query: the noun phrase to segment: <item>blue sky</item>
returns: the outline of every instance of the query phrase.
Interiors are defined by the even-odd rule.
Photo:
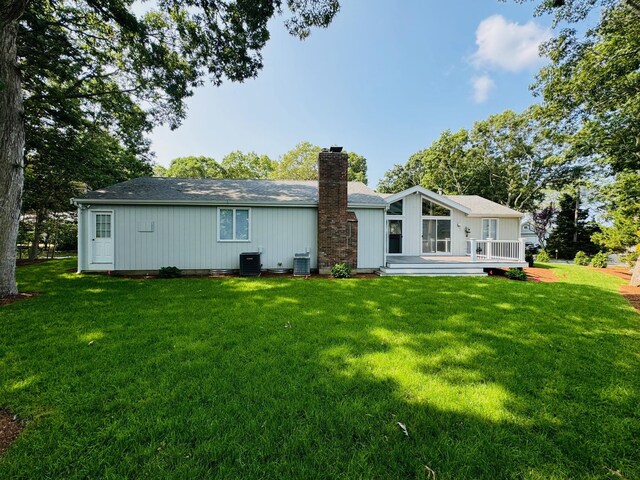
[[[220,159],[232,150],[252,151],[277,159],[304,139],[321,146],[341,145],[366,157],[368,161],[370,185],[375,186],[385,171],[397,163],[404,163],[410,155],[428,146],[446,129],[455,130],[472,126],[473,122],[507,109],[520,111],[535,101],[528,88],[543,61],[537,56],[537,45],[549,35],[550,17],[533,18],[533,5],[493,0],[459,0],[448,2],[413,0],[390,2],[386,0],[343,0],[341,11],[327,30],[314,30],[310,38],[302,42],[288,35],[280,18],[275,18],[271,25],[272,38],[264,51],[264,68],[257,78],[239,84],[227,83],[218,88],[208,84],[199,88],[188,102],[188,116],[179,129],[157,128],[151,137],[157,163],[167,165],[173,157],[191,155],[205,155]]]

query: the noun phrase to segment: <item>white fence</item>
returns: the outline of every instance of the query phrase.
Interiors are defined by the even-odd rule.
[[[467,241],[467,255],[471,257],[471,262],[495,260],[510,261],[525,261],[525,240],[521,238],[518,240],[495,240],[489,239],[483,240],[471,239]]]

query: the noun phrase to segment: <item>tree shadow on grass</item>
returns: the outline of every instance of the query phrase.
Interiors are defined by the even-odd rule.
[[[37,419],[0,464],[0,476],[28,476],[25,472],[54,476],[134,476],[254,478],[428,478],[428,466],[441,478],[544,478],[607,477],[611,468],[631,478],[638,472],[639,395],[638,318],[612,288],[584,283],[526,284],[490,279],[386,278],[364,282],[287,279],[136,281],[102,277],[82,278],[62,275],[53,280],[50,291],[26,310],[21,304],[11,306],[5,319],[0,319],[0,393],[10,405]],[[35,375],[36,379],[21,386],[20,380]],[[397,422],[405,424],[410,437],[404,435]]]

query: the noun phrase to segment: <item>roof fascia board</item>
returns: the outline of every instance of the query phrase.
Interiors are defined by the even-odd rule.
[[[421,186],[415,186],[397,193],[385,199],[388,205],[400,199],[412,194],[418,193],[430,198],[436,202],[443,205],[460,211],[468,215],[472,211],[468,208],[458,203]]]
[[[223,200],[217,201],[169,200],[138,200],[116,199],[107,199],[73,198],[72,203],[76,205],[154,205],[165,206],[170,205],[193,206],[205,206],[209,205],[214,206],[227,205],[255,207],[300,207],[317,208],[317,202],[312,203],[306,202],[285,201],[277,202],[252,202],[240,201],[236,202]],[[348,203],[348,208],[362,208],[385,209],[387,205],[374,204]]]

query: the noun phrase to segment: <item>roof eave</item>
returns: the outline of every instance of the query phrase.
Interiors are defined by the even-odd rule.
[[[468,215],[472,212],[470,209],[454,201],[425,188],[420,186],[415,186],[400,192],[399,192],[384,199],[388,205],[389,204],[394,202],[409,195],[418,193],[431,198],[440,204],[460,211]]]
[[[167,206],[171,205],[188,206],[214,206],[227,205],[242,206],[289,207],[296,207],[317,208],[318,202],[281,201],[265,202],[231,201],[227,200],[203,200],[199,201],[193,200],[144,200],[92,198],[72,198],[72,203],[76,205],[158,205]],[[348,208],[362,208],[385,209],[387,204],[348,203]]]
[[[494,213],[487,212],[483,213],[476,213],[468,214],[468,218],[520,218],[524,215],[520,213]]]

